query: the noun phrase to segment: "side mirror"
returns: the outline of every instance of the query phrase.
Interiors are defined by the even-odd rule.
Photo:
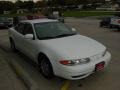
[[[26,34],[25,37],[25,39],[33,39],[33,34]]]
[[[76,29],[74,28],[72,28],[72,31],[76,32]]]

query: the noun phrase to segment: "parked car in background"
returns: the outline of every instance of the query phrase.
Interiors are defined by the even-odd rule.
[[[0,17],[0,27],[11,27],[12,25],[13,24],[11,19],[6,17]]]
[[[102,20],[100,22],[100,27],[110,27],[111,19],[113,17],[106,17],[102,18]]]
[[[111,18],[111,23],[110,24],[112,28],[116,28],[119,32],[120,30],[120,17],[116,17],[118,16]]]
[[[52,13],[48,14],[47,18],[50,19],[54,19],[59,20],[59,21],[64,23],[65,21],[63,16],[61,12],[55,11]]]
[[[41,15],[43,16],[35,15],[28,15],[26,16],[19,16],[13,17],[13,25],[16,26],[20,21],[27,20],[38,19],[42,18],[46,18],[46,16]]]
[[[44,76],[49,79],[53,77],[55,75],[66,79],[70,79],[72,80],[84,78],[88,76],[94,72],[100,71],[104,69],[108,64],[111,59],[111,54],[110,54],[105,46],[95,40],[79,34],[74,30],[76,29],[71,28],[63,23],[59,22],[58,20],[46,19],[36,19],[34,20],[28,20],[20,21],[16,26],[9,29],[9,38],[11,46],[11,49],[14,51],[18,50],[22,52],[33,60],[33,61],[37,63],[43,76]]]
[[[116,16],[112,16],[110,17],[104,17],[100,22],[100,27],[105,27],[114,28],[118,30],[119,32],[120,30],[120,17]]]

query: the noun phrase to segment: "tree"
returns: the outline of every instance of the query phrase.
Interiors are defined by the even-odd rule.
[[[20,0],[17,0],[15,3],[16,8],[17,8],[20,9],[18,8],[23,9],[24,7],[24,2]]]
[[[38,8],[45,7],[45,3],[46,5],[45,1],[37,1],[35,4],[36,7]]]
[[[32,0],[30,1],[24,1],[23,4],[24,9],[29,9],[27,10],[32,11],[35,6],[34,2]]]
[[[0,1],[0,13],[3,13],[3,11],[7,11],[15,9],[14,8],[14,4],[12,2],[8,1]]]

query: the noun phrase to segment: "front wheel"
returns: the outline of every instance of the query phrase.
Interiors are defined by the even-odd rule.
[[[53,78],[54,74],[53,76],[53,71],[52,66],[48,58],[44,56],[40,57],[39,58],[39,67],[42,74],[45,78],[49,79]]]

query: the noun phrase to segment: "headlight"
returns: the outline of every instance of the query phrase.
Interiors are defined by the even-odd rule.
[[[61,64],[71,66],[83,64],[89,63],[90,61],[90,59],[88,58],[83,58],[85,59],[72,60],[63,60],[59,61]]]

